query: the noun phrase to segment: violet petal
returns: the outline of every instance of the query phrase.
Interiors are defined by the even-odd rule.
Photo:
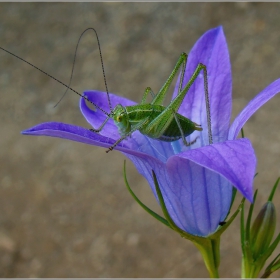
[[[213,142],[221,142],[227,139],[232,107],[232,100],[231,93],[232,89],[231,74],[231,68],[227,44],[222,27],[218,27],[207,31],[196,43],[190,52],[188,58],[184,82],[184,86],[188,82],[199,63],[206,65],[208,74],[208,85],[210,104],[210,109],[212,124]],[[195,144],[188,148],[193,149],[201,146],[208,145],[208,133],[205,98],[203,73],[201,72],[188,92],[184,101],[178,112],[195,122],[202,125],[203,129],[202,133],[196,132],[193,133],[188,141],[192,140],[199,136]],[[179,79],[178,79],[173,98],[177,93],[179,85]]]
[[[245,124],[250,117],[263,105],[273,97],[280,92],[280,79],[278,79],[272,83],[262,91],[253,99],[248,103],[248,104],[240,113],[235,119],[230,128],[229,133],[228,139],[235,139],[238,135],[241,129]]]
[[[252,202],[253,196],[253,180],[256,169],[256,159],[253,148],[249,139],[243,138],[235,140],[229,140],[222,143],[218,143],[187,151],[172,157],[167,161],[167,166],[172,165],[174,161],[177,162],[177,157],[192,161],[197,164],[207,168],[223,176],[235,187],[242,193],[242,195]]]
[[[46,122],[48,123],[43,123],[23,131],[21,133],[25,135],[44,136],[56,137],[70,140],[87,144],[94,145],[107,148],[111,146],[115,141],[115,140],[109,137],[101,135],[97,133],[92,132],[85,128],[69,124],[54,122]],[[160,160],[164,162],[173,154],[171,148],[167,149],[162,145],[161,141],[153,141],[159,143],[151,143],[147,136],[146,138],[146,142],[138,143],[137,138],[133,141],[123,141],[114,149],[124,152],[129,153],[135,156],[142,156],[149,157],[149,152],[153,156],[157,156]]]

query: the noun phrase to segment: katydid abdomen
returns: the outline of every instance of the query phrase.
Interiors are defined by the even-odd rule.
[[[121,116],[121,119],[117,117],[115,119],[115,124],[118,126],[120,134],[123,136],[130,130],[131,131],[139,130],[143,134],[151,138],[160,140],[162,141],[171,142],[187,136],[194,132],[196,130],[201,131],[202,129],[199,125],[193,122],[187,118],[177,113],[170,110],[170,117],[162,119],[160,115],[167,108],[161,105],[145,104],[140,104],[138,105],[124,107],[122,106],[115,112],[117,116]]]

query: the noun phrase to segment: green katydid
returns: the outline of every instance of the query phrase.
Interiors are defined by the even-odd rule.
[[[209,144],[212,144],[211,121],[209,105],[207,74],[206,66],[201,63],[199,63],[191,78],[185,87],[182,90],[182,86],[187,59],[187,55],[182,53],[173,70],[169,77],[159,92],[155,95],[149,86],[145,91],[141,103],[137,105],[129,106],[125,107],[120,104],[115,107],[109,114],[107,113],[107,117],[100,127],[95,129],[96,128],[90,130],[94,132],[100,132],[111,117],[118,128],[121,138],[116,141],[106,152],[110,151],[124,139],[131,135],[134,131],[138,130],[143,134],[151,138],[168,142],[172,142],[181,138],[185,146],[188,146],[194,143],[196,139],[189,143],[184,138],[194,132],[195,130],[202,131],[201,126],[178,113],[177,112],[190,87],[198,76],[202,69],[204,73],[204,83],[206,104],[207,116],[209,131]],[[168,90],[174,78],[180,69],[182,67],[178,94],[167,107],[162,105]],[[153,99],[150,103],[146,103],[146,98],[149,93],[152,95]],[[111,108],[110,100],[108,96],[110,108]]]
[[[209,139],[209,144],[212,144],[211,121],[209,99],[208,93],[207,70],[205,65],[199,63],[187,84],[182,88],[187,60],[187,54],[182,53],[169,77],[160,90],[155,96],[150,87],[146,88],[141,103],[137,105],[124,107],[119,103],[113,110],[112,108],[107,86],[100,45],[96,30],[92,28],[88,28],[81,34],[75,52],[74,63],[79,42],[83,34],[88,30],[93,30],[96,34],[100,55],[107,96],[110,109],[110,113],[108,113],[87,98],[70,87],[62,82],[25,60],[10,52],[1,47],[1,49],[25,62],[62,84],[66,87],[91,103],[98,109],[108,116],[100,127],[91,129],[90,130],[98,134],[101,131],[109,119],[113,119],[117,127],[121,137],[106,151],[107,153],[112,150],[123,140],[132,134],[134,131],[139,130],[142,134],[154,139],[162,141],[171,142],[181,139],[186,147],[195,142],[197,138],[188,143],[185,138],[196,130],[201,132],[203,127],[178,113],[178,111],[189,89],[203,69],[206,107]],[[163,103],[169,88],[180,68],[181,68],[180,80],[178,94],[166,108]],[[153,98],[150,104],[145,102],[149,93]],[[73,65],[71,79],[73,74],[74,64]]]

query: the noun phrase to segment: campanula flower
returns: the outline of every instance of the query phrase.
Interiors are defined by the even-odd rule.
[[[136,131],[132,135],[117,145],[114,149],[122,152],[133,162],[137,169],[147,180],[156,198],[157,196],[152,175],[152,169],[155,172],[166,206],[171,217],[178,227],[193,235],[202,236],[207,236],[215,232],[220,223],[226,218],[230,207],[232,196],[232,185],[251,202],[253,198],[253,179],[256,169],[256,158],[250,140],[245,138],[237,139],[239,132],[251,115],[260,107],[280,91],[280,79],[271,84],[256,96],[243,110],[230,126],[230,120],[232,104],[232,86],[231,69],[227,45],[222,26],[208,31],[198,40],[190,52],[188,58],[183,86],[188,81],[199,62],[207,66],[211,118],[212,124],[213,144],[209,145],[203,78],[202,72],[197,78],[187,94],[178,112],[203,127],[203,131],[196,131],[187,138],[188,143],[198,137],[196,142],[189,147],[184,146],[181,139],[172,143],[151,139]],[[110,147],[120,136],[113,120],[109,120],[99,134],[95,133],[86,128],[64,123],[54,122],[43,123],[21,132],[26,135],[42,135],[62,138],[102,147]],[[91,109],[84,99],[80,99],[80,108],[83,115],[89,124],[95,128],[99,127],[106,117],[102,111]],[[106,111],[110,113],[107,97],[105,92],[90,90],[83,93],[91,101]],[[113,108],[118,104],[125,106],[137,104],[118,95],[109,94]],[[174,91],[173,99],[178,93],[178,81]],[[138,93],[140,98],[144,90]]]

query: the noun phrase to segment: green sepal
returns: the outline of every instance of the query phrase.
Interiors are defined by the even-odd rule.
[[[241,137],[244,138],[245,136],[244,130],[242,126],[241,131]]]
[[[156,176],[153,170],[152,171],[153,179],[154,181],[156,190],[160,204],[161,207],[164,215],[169,224],[173,230],[178,232],[181,236],[192,241],[197,241],[201,239],[201,237],[197,237],[190,234],[189,234],[178,227],[174,222],[170,216],[167,209],[160,189],[158,183]]]
[[[232,196],[231,203],[227,216],[229,215],[234,202],[236,197],[237,191],[238,190],[234,187],[232,187]],[[226,216],[225,220],[227,218]]]
[[[126,172],[126,161],[124,161],[124,168],[123,170],[125,183],[128,190],[137,203],[146,211],[152,216],[159,221],[168,227],[171,228],[167,220],[166,220],[142,203],[134,193],[130,187],[127,179]]]
[[[251,247],[249,246],[250,244],[250,232],[252,216],[255,204],[256,198],[257,198],[258,190],[256,190],[254,194],[253,202],[250,206],[247,218],[246,227],[244,227],[244,224],[241,228],[241,230],[244,230],[243,234],[240,235],[244,237],[242,239],[241,237],[242,245],[242,251],[244,255],[247,259],[251,260],[253,259],[252,254]],[[244,205],[243,207],[243,222],[244,220]]]
[[[237,209],[232,215],[229,219],[224,225],[219,227],[217,231],[216,230],[215,234],[218,233],[219,233],[220,236],[230,225],[236,217],[238,214],[242,209],[243,205],[245,201],[245,198],[243,198],[240,203]]]

